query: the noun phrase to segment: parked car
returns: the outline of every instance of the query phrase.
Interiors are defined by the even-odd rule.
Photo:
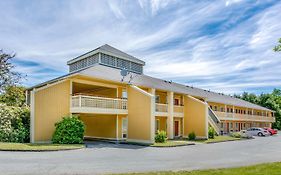
[[[264,129],[268,131],[270,134],[270,135],[274,135],[277,134],[277,130],[270,128],[265,127]]]
[[[251,133],[247,132],[247,130],[241,130],[240,132],[241,138],[249,139],[254,137],[253,136]]]
[[[255,136],[269,136],[270,134],[270,132],[262,128],[254,127],[250,127],[252,128],[247,129],[247,132],[252,135]]]

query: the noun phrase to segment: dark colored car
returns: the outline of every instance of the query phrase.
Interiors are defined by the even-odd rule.
[[[277,134],[277,130],[276,129],[266,128],[267,127],[263,128],[268,131],[271,135],[273,135]]]

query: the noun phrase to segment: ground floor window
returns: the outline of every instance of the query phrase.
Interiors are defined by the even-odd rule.
[[[155,126],[155,131],[156,133],[159,129],[160,131],[160,120],[158,119],[156,119]]]
[[[127,118],[122,118],[122,138],[127,138],[127,128],[128,124],[127,126],[128,122],[127,124]]]

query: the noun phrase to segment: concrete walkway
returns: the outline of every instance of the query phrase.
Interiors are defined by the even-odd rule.
[[[189,146],[169,148],[160,148],[146,147],[127,145],[120,145],[103,143],[99,143],[92,145],[88,148],[79,150],[50,152],[0,152],[0,174],[53,174],[99,174],[110,173],[133,172],[155,171],[178,170],[188,170],[214,168],[230,167],[250,165],[260,163],[281,161],[281,136],[273,136],[271,137],[261,137],[251,140],[239,141],[211,144],[204,144]]]

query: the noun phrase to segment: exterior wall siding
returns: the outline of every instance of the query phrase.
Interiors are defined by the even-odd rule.
[[[152,117],[154,121],[154,116],[152,116],[152,105],[152,98],[154,98],[154,96],[150,96],[143,93],[139,90],[137,90],[134,88],[128,85],[128,139],[131,140],[152,143],[152,137],[154,140],[154,137],[150,134],[155,133],[154,128],[150,127],[155,124],[150,122],[152,122]]]
[[[55,129],[55,123],[59,121],[65,116],[69,114],[70,110],[70,82],[69,80],[64,82],[56,84],[44,89],[36,91],[34,96],[35,100],[34,115],[34,141],[37,142],[45,141],[50,141],[52,137],[52,135]]]
[[[108,138],[115,139],[116,137],[116,119],[117,115],[89,115],[84,114],[80,116],[81,119],[84,123],[86,127],[86,129],[85,136],[90,137],[104,138]]]
[[[184,99],[184,134],[185,138],[190,133],[194,131],[197,137],[208,138],[208,125],[207,123],[208,121],[207,104],[199,100],[189,96],[185,96]]]

